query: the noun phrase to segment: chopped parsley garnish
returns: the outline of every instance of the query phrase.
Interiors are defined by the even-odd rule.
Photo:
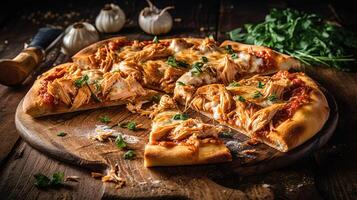
[[[122,135],[119,134],[115,140],[115,143],[118,148],[122,149],[127,147],[127,145],[122,136]]]
[[[273,94],[269,96],[268,99],[269,101],[273,102],[277,100],[278,99],[276,95]]]
[[[184,113],[183,114],[177,113],[179,114],[174,115],[172,119],[177,120],[186,120],[190,117],[188,115]]]
[[[257,87],[262,89],[265,85],[266,84],[264,84],[260,81],[259,80]]]
[[[129,160],[133,159],[136,155],[136,153],[132,150],[128,150],[123,156],[124,159],[129,159]]]
[[[222,132],[222,134],[221,132],[219,136],[223,138],[232,138],[234,134],[235,133],[229,132]]]
[[[234,99],[240,101],[241,102],[245,102],[246,100],[244,97],[240,96],[235,96]]]
[[[160,42],[157,36],[156,35],[153,39],[153,41],[156,45],[157,44]]]
[[[180,81],[177,81],[176,84],[180,86],[185,86],[186,84]]]
[[[182,68],[186,68],[190,65],[189,64],[183,61],[176,60],[173,56],[169,56],[171,57],[168,57],[167,62],[167,64],[175,68],[181,67]]]
[[[204,64],[203,62],[196,62],[192,65],[192,69],[191,72],[193,75],[197,75],[201,73],[202,73],[202,69],[201,69]]]
[[[207,63],[208,62],[208,58],[204,56],[202,57],[201,58],[201,59],[203,63]]]
[[[240,85],[238,82],[234,81],[232,82],[227,86],[230,87],[239,87]]]
[[[237,59],[238,58],[238,54],[237,53],[233,53],[232,55],[231,53],[231,58],[233,59]]]
[[[38,173],[34,175],[35,181],[35,185],[40,188],[46,188],[54,186],[56,186],[60,185],[63,181],[64,177],[64,173],[62,172],[57,172],[52,175],[51,179],[49,178],[45,175],[41,173]]]
[[[228,54],[233,54],[234,52],[234,50],[233,50],[231,45],[226,45],[228,46],[224,46],[224,48]]]
[[[64,132],[59,132],[57,135],[57,136],[62,137],[66,136],[68,134]]]
[[[108,116],[104,115],[106,116],[100,116],[99,118],[100,122],[107,124],[112,121],[111,120]]]
[[[121,123],[119,126],[122,128],[128,128],[126,129],[134,131],[138,130],[136,122],[132,121],[128,121],[128,122]]]
[[[254,99],[259,98],[263,96],[261,92],[258,91],[257,90],[253,96]]]
[[[86,84],[89,79],[88,75],[84,75],[84,76],[76,80],[75,81],[74,83],[77,88],[81,88],[84,84]]]

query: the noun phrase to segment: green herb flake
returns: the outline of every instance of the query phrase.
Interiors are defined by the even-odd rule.
[[[136,122],[132,121],[128,121],[128,122],[121,123],[119,126],[122,128],[127,128],[129,130],[134,131],[138,130]]]
[[[68,134],[64,132],[59,132],[57,135],[57,136],[62,137],[66,136]]]
[[[273,94],[269,96],[268,99],[269,101],[274,102],[278,100],[276,99],[278,99],[276,95]]]
[[[153,39],[153,41],[156,45],[157,44],[160,42],[157,36],[156,35]]]
[[[89,79],[88,75],[84,75],[84,76],[76,80],[75,81],[74,83],[75,87],[80,88],[85,84],[87,83]]]
[[[238,82],[234,81],[232,82],[227,86],[230,87],[239,87],[240,85]]]
[[[186,68],[190,65],[189,64],[183,61],[176,60],[173,56],[169,56],[171,57],[168,57],[167,62],[167,64],[175,68],[181,67],[182,68]]]
[[[182,114],[178,113],[179,114],[175,114],[172,119],[177,120],[185,120],[189,119],[189,116],[185,113]]]
[[[234,52],[234,50],[233,50],[231,45],[226,45],[228,46],[224,46],[224,48],[226,52],[226,53],[231,54],[235,53]]]
[[[178,81],[175,83],[180,86],[185,86],[186,84],[184,82]]]
[[[244,97],[240,96],[235,96],[234,98],[237,102],[237,100],[244,103],[245,101],[246,103],[246,99]]]
[[[261,89],[266,85],[264,84],[260,81],[259,80],[257,87]]]
[[[154,95],[153,97],[152,95],[152,99],[151,97],[152,101],[157,102],[159,102],[161,98],[161,96],[159,95]]]
[[[194,75],[198,75],[202,73],[203,72],[202,69],[201,69],[204,64],[203,62],[195,62],[192,66],[191,74],[192,73]]]
[[[127,145],[123,138],[121,134],[119,134],[115,140],[115,143],[118,148],[122,149],[127,147]]]
[[[136,155],[136,153],[132,150],[128,150],[123,156],[124,159],[132,160]]]
[[[263,96],[261,92],[257,91],[256,91],[253,96],[254,100],[255,99],[259,98]]]
[[[233,138],[234,133],[230,132],[222,132],[222,134],[221,132],[219,136],[222,138]]]
[[[237,53],[233,53],[232,55],[231,53],[231,58],[233,59],[237,59],[238,58],[238,54]]]
[[[58,186],[59,185],[63,182],[64,178],[64,173],[62,172],[57,172],[52,175],[51,179],[49,178],[45,175],[41,173],[38,173],[34,175],[35,181],[35,185],[40,188],[46,188],[54,186]]]
[[[104,115],[106,116],[100,116],[99,118],[100,122],[107,124],[112,121],[111,120],[108,116]]]
[[[201,60],[203,63],[207,63],[209,61],[207,57],[203,56],[202,58],[201,56]]]

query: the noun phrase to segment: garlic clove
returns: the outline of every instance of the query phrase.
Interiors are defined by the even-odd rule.
[[[140,13],[138,23],[139,21],[139,25],[143,31],[149,34],[156,35],[164,34],[169,32],[172,28],[173,24],[173,20],[169,12],[168,11],[169,9],[173,9],[175,7],[167,7],[161,10],[159,9],[155,6],[148,0],[147,0],[149,7],[144,8]]]
[[[62,41],[62,49],[61,47],[62,52],[68,55],[72,55],[76,53],[80,50],[89,45],[99,40],[99,36],[94,26],[86,22],[79,22],[70,26],[66,29],[65,34]]]
[[[118,6],[114,4],[106,4],[102,10],[100,12],[96,18],[95,23],[96,26],[99,31],[105,33],[110,33],[117,32],[122,29],[125,23],[126,18],[125,14],[122,9]]]

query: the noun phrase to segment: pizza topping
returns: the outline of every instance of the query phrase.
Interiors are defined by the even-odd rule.
[[[190,65],[189,64],[183,61],[176,60],[175,57],[171,56],[169,58],[168,56],[167,63],[167,64],[175,68],[182,67],[182,68],[186,68]]]
[[[214,39],[212,38],[205,38],[203,42],[199,45],[198,49],[203,53],[207,53],[215,51],[220,51],[218,46]]]
[[[173,39],[170,44],[169,49],[173,50],[172,51],[176,52],[176,53],[188,48],[189,48],[193,45],[189,43],[184,39],[178,38],[180,39]]]
[[[240,72],[239,71],[239,67],[229,56],[225,56],[224,58],[218,66],[216,66],[216,68],[218,76],[222,82],[226,84],[231,82],[235,80],[238,76]]]
[[[72,97],[76,95],[77,91],[77,90],[74,86],[72,80],[64,79],[57,79],[52,82],[48,83],[47,90],[48,94],[49,94],[58,99],[62,102],[66,104],[66,105],[70,105],[72,102]]]

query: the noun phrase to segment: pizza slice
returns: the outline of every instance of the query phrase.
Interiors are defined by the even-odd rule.
[[[23,108],[26,113],[34,117],[71,112],[82,110],[126,104],[130,102],[134,103],[138,101],[145,101],[149,100],[159,92],[144,88],[133,76],[124,76],[119,71],[105,72],[97,69],[83,68],[77,64],[73,63],[65,63],[50,70],[39,77],[26,95],[23,102]]]
[[[222,84],[213,84],[200,87],[196,92],[190,105],[194,109],[210,117],[239,131],[256,140],[264,143],[283,152],[286,152],[300,145],[312,137],[321,129],[328,118],[329,114],[329,107],[326,98],[314,81],[303,73],[290,73],[287,71],[280,71],[272,76],[267,76],[257,75],[226,86]]]
[[[232,159],[230,152],[223,142],[223,141],[218,138],[218,134],[222,131],[222,127],[204,123],[197,119],[190,118],[179,110],[176,104],[171,97],[165,95],[162,96],[159,104],[153,113],[154,117],[148,143],[145,147],[144,158],[144,163],[146,167],[161,166],[191,165],[217,163],[231,161]]]
[[[230,41],[226,41],[219,45],[212,39],[206,38],[206,46],[210,46],[205,51],[201,58],[195,63],[190,71],[186,73],[178,79],[174,92],[174,98],[180,102],[186,104],[189,102],[193,94],[198,87],[208,84],[217,83],[221,83],[226,84],[246,78],[250,77],[257,74],[263,75],[272,74],[280,70],[287,70],[291,68],[297,68],[300,66],[300,62],[290,56],[279,53],[269,48],[265,47],[244,44]]]

